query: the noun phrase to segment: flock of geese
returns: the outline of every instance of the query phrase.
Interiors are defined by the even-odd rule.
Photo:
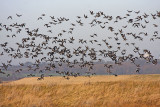
[[[136,72],[140,72],[140,64],[136,64],[135,61],[138,59],[145,59],[147,63],[153,63],[155,66],[158,62],[158,59],[155,58],[148,49],[140,49],[140,47],[136,45],[136,40],[139,42],[144,40],[145,37],[149,37],[151,43],[152,42],[160,39],[159,32],[158,30],[155,30],[151,36],[146,32],[143,29],[148,28],[147,24],[151,22],[150,20],[158,20],[160,17],[160,12],[156,12],[152,14],[142,13],[139,11],[131,11],[127,10],[126,16],[117,16],[115,17],[108,15],[101,11],[97,12],[90,11],[88,15],[86,14],[76,17],[76,22],[70,23],[70,19],[64,17],[60,17],[56,18],[55,16],[50,16],[50,21],[42,26],[44,30],[47,29],[47,34],[39,33],[41,32],[41,28],[32,29],[26,26],[26,23],[20,23],[16,22],[8,25],[0,22],[0,32],[10,32],[2,38],[10,38],[9,40],[17,38],[18,41],[20,33],[25,34],[24,38],[21,34],[22,39],[14,44],[9,45],[9,41],[3,41],[1,36],[0,45],[0,57],[6,57],[7,55],[7,62],[1,62],[0,69],[0,74],[5,75],[8,77],[11,75],[4,72],[8,70],[8,67],[12,67],[12,61],[19,59],[19,66],[24,66],[24,63],[21,62],[21,59],[30,59],[34,60],[33,65],[27,65],[28,71],[38,71],[42,75],[36,80],[43,80],[45,71],[52,71],[58,67],[62,67],[63,64],[67,64],[68,68],[75,68],[75,65],[77,65],[82,69],[87,66],[88,70],[86,72],[87,76],[96,75],[96,73],[91,73],[90,70],[93,70],[94,62],[100,62],[104,59],[108,58],[118,65],[122,65],[123,62],[128,61],[132,62],[136,67]],[[89,19],[93,19],[88,23],[91,28],[97,27],[97,26],[103,30],[113,34],[112,36],[107,36],[103,39],[96,33],[89,35],[89,40],[85,38],[79,38],[77,41],[76,38],[73,34],[77,26],[81,26],[82,27],[86,25],[85,20]],[[53,26],[60,25],[67,22],[72,26],[67,30],[63,30],[57,34],[53,34]],[[69,80],[69,76],[73,76],[76,77],[81,75],[81,73],[72,72],[66,71],[56,71],[57,74],[63,75],[63,77]],[[116,76],[118,74],[113,74],[111,70],[113,68],[113,64],[104,63],[107,72]],[[113,27],[115,23],[126,21],[128,25],[123,25],[122,28],[117,29]],[[142,29],[140,33],[126,32],[127,27],[138,29]],[[47,17],[46,14],[43,14],[37,18],[37,22],[43,23],[42,21]],[[127,49],[123,49],[126,47],[133,47],[133,54],[131,53],[127,54]],[[40,64],[45,61],[48,65],[44,69],[40,69]],[[153,22],[152,27],[156,29],[160,26]],[[14,20],[14,16],[8,16],[6,20]],[[23,69],[18,69],[14,72],[18,73],[23,72]],[[16,14],[16,18],[22,18],[24,15]],[[135,42],[128,42],[129,38],[132,38]],[[109,42],[114,40],[115,44],[114,46]],[[98,51],[96,47],[104,47],[104,49],[99,48]],[[125,46],[121,46],[122,42],[125,43]],[[77,48],[69,48],[75,45]],[[64,35],[70,35],[65,38],[64,39]],[[30,74],[29,76],[34,76],[36,75]],[[133,14],[135,18],[131,17]],[[116,54],[120,52],[120,55]],[[117,46],[115,49],[115,45]],[[11,58],[9,61],[8,59]]]

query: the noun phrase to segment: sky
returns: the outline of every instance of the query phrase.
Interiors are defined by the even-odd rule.
[[[62,14],[63,16],[70,15],[68,16],[73,15],[82,14],[88,11],[89,10],[99,11],[103,11],[109,13],[117,14],[118,13],[122,13],[127,10],[133,10],[137,11],[138,10],[150,12],[160,9],[160,5],[159,7],[160,1],[158,0],[0,0],[0,9],[1,17],[14,14],[17,13],[29,14],[35,16],[33,15],[44,13],[59,15],[61,16]]]
[[[139,11],[139,10],[143,13],[145,12],[149,14],[153,12],[154,14],[156,11],[160,11],[160,0],[0,0],[0,14],[1,12],[0,19],[0,23],[11,23],[7,20],[6,20],[8,16],[13,16],[15,22],[23,22],[27,23],[29,27],[34,27],[36,28],[44,25],[41,23],[37,23],[35,22],[38,17],[42,14],[44,13],[49,16],[64,17],[66,17],[72,20],[75,20],[76,16],[82,16],[85,14],[89,14],[89,11],[92,10],[96,12],[101,11],[102,11],[107,14],[115,16],[120,15],[124,16],[127,12],[127,10]],[[148,49],[151,49],[156,57],[159,57],[160,53],[160,49],[158,49],[160,42],[152,43],[148,43],[148,41],[144,42],[143,41],[142,47],[146,48],[147,47],[151,47]],[[104,33],[95,29],[90,31],[86,25],[84,28],[78,28],[76,35],[92,34],[93,32],[97,30],[97,33],[101,33],[103,34]],[[15,18],[16,12],[17,14],[21,14],[23,15],[23,19],[19,19]],[[6,39],[1,36],[0,39],[0,44],[4,42]],[[21,39],[21,36],[20,38],[16,40],[13,39],[7,40],[12,43]],[[149,32],[153,30],[153,28],[147,28],[147,32],[148,30]],[[6,35],[5,32],[0,32],[1,35]],[[153,22],[160,25],[159,20],[158,22]],[[62,26],[55,28],[56,29],[62,28]],[[65,27],[66,27],[70,26],[66,24]],[[0,46],[0,51],[2,51],[1,47]],[[82,36],[81,38],[85,37],[86,36]],[[41,30],[44,32],[46,31]]]

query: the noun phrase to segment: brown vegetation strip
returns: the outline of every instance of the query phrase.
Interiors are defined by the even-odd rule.
[[[116,77],[112,76],[97,76],[89,78],[85,77],[71,78],[71,80],[66,80],[61,77],[46,77],[44,81],[37,81],[36,78],[28,78],[20,80],[14,82],[6,83],[0,85],[0,106],[16,107],[35,107],[39,106],[46,107],[81,107],[79,106],[95,107],[124,106],[132,107],[152,106],[152,107],[156,106],[160,106],[160,75],[135,75],[129,76],[120,76]]]

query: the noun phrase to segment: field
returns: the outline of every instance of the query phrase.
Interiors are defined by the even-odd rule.
[[[84,76],[78,77],[71,77],[70,80],[67,80],[62,77],[45,77],[44,80],[37,81],[37,77],[27,78],[15,81],[8,82],[0,84],[0,107],[126,107],[160,107],[160,75],[120,75],[116,77],[114,76],[102,76],[82,77]]]

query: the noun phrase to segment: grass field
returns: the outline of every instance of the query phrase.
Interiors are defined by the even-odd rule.
[[[61,77],[45,77],[44,80],[37,81],[37,77],[30,78],[26,78],[19,80],[0,84],[0,107],[126,107],[160,107],[160,75],[123,75],[115,77],[116,76],[94,76],[90,78],[88,77],[71,77],[69,81]]]

